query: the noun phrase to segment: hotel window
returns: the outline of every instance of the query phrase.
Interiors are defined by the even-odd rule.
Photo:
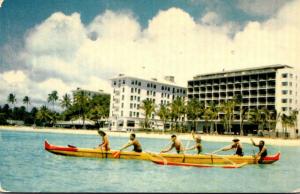
[[[288,82],[282,82],[282,86],[288,86]]]
[[[154,85],[154,89],[156,89],[156,85]]]
[[[134,96],[134,100],[138,99],[137,98],[137,96]]]
[[[121,116],[123,116],[123,111],[121,111]]]
[[[114,85],[116,85],[116,81],[114,81]]]
[[[137,103],[137,109],[141,108],[140,107],[139,103],[138,105]]]
[[[161,93],[161,97],[163,97],[163,93]]]
[[[134,81],[132,79],[131,84],[134,85]]]
[[[129,114],[130,117],[132,117],[132,111],[130,111]]]
[[[122,100],[124,100],[124,95],[122,95]]]
[[[290,78],[293,78],[293,74],[290,74]]]
[[[135,84],[136,86],[138,84],[136,79]]]
[[[133,96],[132,95],[130,99],[133,100]]]
[[[283,90],[282,93],[284,95],[288,94],[288,91],[287,90]]]
[[[140,89],[138,89],[138,94],[140,94]]]
[[[153,96],[157,95],[156,94],[155,90],[153,93]]]
[[[151,86],[149,85],[151,84],[147,83],[147,87]]]
[[[163,104],[163,100],[161,100],[161,106]]]
[[[125,80],[123,80],[123,84],[125,84]]]
[[[141,82],[139,82],[138,85],[141,86]]]
[[[130,103],[130,108],[132,108],[132,103]]]
[[[287,99],[282,99],[282,103],[287,103]]]
[[[287,72],[286,74],[285,72],[283,75],[282,73],[282,78],[287,78],[288,76]]]
[[[137,111],[136,116],[139,117],[139,112],[138,113]]]
[[[290,82],[289,85],[292,86],[292,82]]]
[[[162,85],[161,90],[164,90],[164,86],[163,87]]]
[[[138,97],[137,99],[138,103],[140,101],[140,97]]]
[[[167,97],[169,100],[169,95],[170,97],[169,93]]]
[[[135,112],[133,112],[133,116],[135,116]]]
[[[124,107],[124,103],[122,103],[121,106],[122,109]]]
[[[123,92],[125,92],[125,88],[123,86],[122,91]]]
[[[147,95],[149,95],[149,91],[147,91]]]
[[[286,111],[287,109],[287,107],[282,107],[282,111]]]
[[[292,103],[292,99],[289,99],[289,103]]]
[[[135,92],[134,91],[133,87],[132,89],[131,87],[131,93]]]
[[[133,107],[136,108],[136,104],[135,103]]]
[[[290,95],[292,95],[292,90],[290,90]]]

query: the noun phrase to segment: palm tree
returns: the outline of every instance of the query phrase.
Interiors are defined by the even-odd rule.
[[[8,101],[7,99],[8,103],[11,103],[14,108],[14,104],[17,102],[16,97],[13,93],[10,93],[8,97]]]
[[[85,130],[85,121],[86,115],[88,111],[90,102],[91,100],[89,96],[82,90],[81,90],[75,94],[74,97],[74,107],[79,113],[83,121],[83,127]]]
[[[177,131],[178,127],[178,120],[181,120],[185,113],[186,112],[185,107],[185,106],[183,98],[179,97],[175,97],[177,98],[171,103],[171,117],[175,122],[175,128]],[[181,129],[182,131],[182,128]]]
[[[217,131],[217,122],[219,111],[219,109],[217,105],[212,100],[211,103],[210,102],[208,109],[209,107],[209,116],[211,125],[210,129],[210,133]]]
[[[170,115],[170,111],[168,107],[169,106],[167,106],[163,104],[161,104],[159,109],[157,113],[158,117],[159,116],[163,123],[163,130],[165,133],[165,124],[167,120],[168,120]]]
[[[54,111],[54,107],[55,103],[58,99],[58,95],[57,91],[53,91],[49,94],[48,95],[48,103],[52,103],[53,107],[53,111]]]
[[[204,112],[205,108],[203,103],[199,103],[201,102],[195,99],[191,99],[193,100],[188,101],[186,109],[187,118],[190,120],[192,120],[194,129],[196,130],[197,129],[196,122],[197,124],[196,120],[200,118]]]
[[[243,125],[243,121],[245,117],[243,117],[243,114],[245,114],[245,110],[243,110],[242,102],[243,100],[243,96],[240,94],[239,94],[235,96],[234,97],[235,102],[238,106],[239,104],[239,114],[240,130],[240,135],[243,136],[244,134]]]
[[[52,120],[52,117],[50,112],[46,106],[42,106],[38,111],[36,115],[36,117],[37,119],[42,121],[43,123],[47,122],[46,123]]]
[[[249,121],[254,124],[257,125],[257,129],[258,131],[261,127],[261,123],[263,122],[263,119],[264,121],[262,111],[258,109],[253,109],[255,110],[251,110],[249,113]]]
[[[65,94],[60,101],[60,104],[62,108],[68,109],[71,105],[71,99],[69,95],[67,94]]]
[[[293,127],[295,131],[296,137],[298,135],[296,130],[298,130],[297,122],[298,120],[298,115],[299,111],[296,109],[292,110],[292,111],[290,115],[291,119],[291,123],[293,124]]]
[[[220,109],[224,114],[223,123],[224,121],[225,131],[230,132],[231,132],[231,124],[233,119],[233,115],[234,111],[235,103],[233,100],[229,100],[221,104]]]
[[[101,119],[103,117],[105,117],[105,112],[104,107],[100,106],[101,105],[97,105],[95,106],[87,113],[87,117],[92,120],[99,124],[98,121],[99,123],[99,119]]]
[[[23,99],[23,104],[26,104],[26,108],[28,112],[28,106],[30,103],[30,98],[27,96],[26,95]]]
[[[155,106],[154,102],[150,99],[146,99],[144,100],[143,100],[140,108],[143,110],[144,110],[145,118],[144,124],[144,128],[150,128],[149,121],[149,117],[151,121],[151,116],[152,114],[155,110]]]

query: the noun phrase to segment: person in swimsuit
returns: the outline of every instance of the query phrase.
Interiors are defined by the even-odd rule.
[[[253,140],[252,138],[250,139],[253,145],[259,148],[259,153],[256,154],[256,157],[259,158],[258,163],[262,164],[264,159],[267,155],[267,146],[266,148],[265,143],[262,139],[259,143],[260,144],[256,144]]]
[[[108,151],[110,150],[109,143],[108,135],[103,131],[102,130],[98,130],[98,134],[102,137],[102,142],[103,143],[99,144],[98,148],[102,149],[104,151]]]
[[[193,140],[194,138],[195,144],[195,145],[189,148],[186,148],[185,151],[190,150],[196,149],[197,150],[197,154],[200,154],[202,150],[201,139],[202,138],[198,135],[195,135],[194,131],[193,129],[191,133]]]
[[[234,143],[229,146],[222,149],[221,150],[221,151],[225,151],[233,149],[236,149],[235,155],[241,156],[245,155],[243,153],[243,149],[241,144],[238,142],[241,140],[237,139],[234,139],[232,140],[233,142]]]
[[[174,148],[175,148],[178,154],[181,153],[183,153],[184,149],[184,148],[180,140],[177,139],[176,135],[172,135],[171,138],[171,140],[172,144],[167,148],[161,151],[161,153],[169,152],[170,151]]]
[[[120,149],[121,152],[123,150],[130,146],[133,146],[133,151],[136,152],[142,152],[142,148],[140,143],[136,138],[136,136],[133,132],[130,136],[130,138],[129,142]]]

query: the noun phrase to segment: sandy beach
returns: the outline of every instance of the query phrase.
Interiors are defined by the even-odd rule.
[[[37,127],[37,128],[21,126],[0,126],[0,130],[13,131],[27,132],[48,133],[60,133],[69,134],[92,135],[98,135],[96,130],[69,129],[57,128],[41,128]],[[300,146],[300,139],[285,139],[262,137],[252,137],[254,141],[258,142],[260,140],[264,140],[267,145],[288,146]],[[220,142],[231,142],[233,138],[239,138],[242,143],[251,143],[250,139],[251,137],[240,136],[226,135],[211,135],[201,134],[201,138],[205,141]],[[136,132],[137,137],[150,138],[170,139],[170,134],[168,133],[164,134],[160,133],[156,133]],[[129,137],[130,132],[124,132],[106,131],[109,136],[125,137]],[[177,133],[178,137],[183,140],[192,140],[191,135],[186,133],[184,134]]]

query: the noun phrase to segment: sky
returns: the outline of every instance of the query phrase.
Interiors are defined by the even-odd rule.
[[[298,52],[300,48],[300,22],[299,18],[300,8],[300,0],[151,0],[26,0],[0,0],[0,106],[7,102],[8,93],[15,93],[18,105],[22,105],[22,100],[25,95],[30,96],[33,106],[47,105],[47,96],[52,90],[57,90],[60,97],[78,87],[97,91],[101,89],[107,92],[111,92],[110,79],[121,73],[159,78],[165,75],[174,75],[176,83],[185,86],[195,75],[206,73],[276,64],[285,64],[299,69],[300,59]]]

